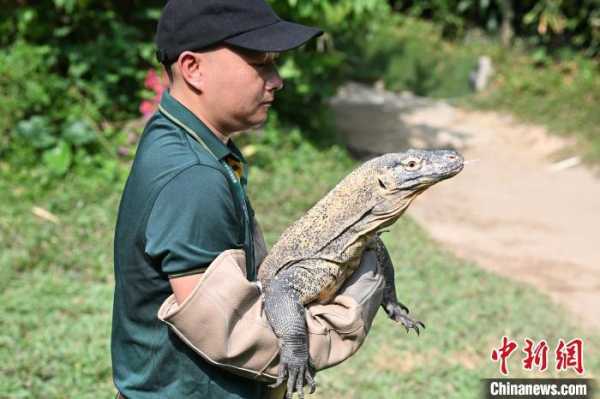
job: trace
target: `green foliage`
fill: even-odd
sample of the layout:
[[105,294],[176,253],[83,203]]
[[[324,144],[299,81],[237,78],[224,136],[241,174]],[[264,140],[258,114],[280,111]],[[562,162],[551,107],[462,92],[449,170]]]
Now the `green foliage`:
[[[15,162],[28,163],[41,157],[56,176],[66,172],[64,165],[76,165],[81,157],[65,155],[83,152],[92,157],[102,152],[107,160],[114,158],[121,122],[138,115],[138,104],[148,93],[142,87],[146,70],[156,66],[152,39],[163,1],[106,2],[98,0],[48,0],[0,10],[0,44],[5,50],[0,57],[0,72],[9,71],[2,83],[4,98],[13,99],[0,126],[2,152]],[[282,60],[282,74],[286,80],[286,90],[282,93],[277,109],[283,121],[305,127],[316,136],[327,129],[327,116],[323,107],[324,100],[333,94],[338,84],[348,77],[339,73],[347,54],[340,49],[358,39],[362,34],[383,21],[389,13],[389,6],[380,0],[344,1],[315,0],[302,2],[291,0],[272,3],[282,17],[323,28],[327,33],[304,49],[287,54]],[[38,138],[36,145],[31,142],[32,134]],[[26,96],[18,96],[25,86]],[[323,135],[329,143],[331,136]]]
[[72,152],[80,148],[93,155],[103,149],[100,137],[99,120],[94,118],[94,114],[100,114],[99,106],[85,96],[84,88],[72,85],[70,80],[62,77],[53,72],[57,64],[56,52],[47,46],[40,46],[17,42],[0,53],[0,91],[3,107],[0,107],[0,156],[5,157],[23,166],[31,166],[41,158],[53,176],[62,176],[67,172],[73,161]]
[[389,6],[382,0],[363,0],[359,1],[347,0],[313,0],[307,1],[287,0],[285,1],[271,1],[271,5],[282,18],[318,27],[325,31],[324,35],[309,43],[305,48],[287,53],[281,59],[281,72],[285,82],[285,90],[279,94],[279,99],[276,108],[281,115],[282,120],[301,126],[305,135],[320,134],[320,139],[332,139],[325,132],[330,131],[329,117],[323,101],[333,95],[340,84],[351,77],[347,64],[351,54],[347,49],[378,26],[388,24],[386,20],[390,13]]
[[60,141],[60,143],[50,150],[44,152],[42,159],[49,170],[53,174],[64,175],[69,168],[71,164],[73,155],[70,146],[64,141]]
[[487,44],[485,48],[488,55],[492,57],[497,72],[491,89],[481,95],[468,99],[465,104],[494,110],[503,109],[526,120],[545,125],[553,132],[571,135],[577,138],[578,145],[575,149],[579,154],[583,154],[588,160],[597,163],[600,159],[600,115],[597,110],[600,99],[600,65],[595,61],[579,55],[567,54],[561,56],[562,61],[558,61],[539,50],[531,54],[527,47],[521,46],[509,49]]
[[581,0],[577,1],[555,0],[543,0],[541,1],[529,1],[530,6],[522,16],[520,22],[530,32],[535,31],[539,42],[548,45],[564,45],[568,41],[578,47],[585,49],[588,55],[600,55],[600,0]]
[[163,2],[108,2],[88,0],[54,0],[16,7],[3,7],[0,11],[0,45],[3,50],[0,54],[0,155],[24,166],[29,166],[41,159],[49,169],[51,176],[61,176],[85,157],[73,155],[82,152],[93,158],[101,153],[108,164],[116,155],[116,144],[122,122],[138,115],[138,100],[146,70],[153,60],[153,47],[152,40],[159,9]]
[[[32,46],[19,42],[0,52],[0,95],[2,99],[2,105],[0,109],[0,151],[8,144],[14,127],[15,133],[25,138],[33,138],[39,132],[38,140],[31,143],[38,148],[45,148],[53,144],[54,140],[52,129],[48,118],[37,114],[42,114],[51,105],[53,98],[65,89],[60,79],[50,74],[50,67],[55,59],[54,53],[49,46]],[[33,76],[39,76],[39,79],[32,79]]]
[[408,90],[418,95],[448,98],[470,94],[469,74],[476,62],[477,54],[460,49],[443,39],[441,29],[430,23],[412,18],[403,18],[395,17],[392,23],[376,27],[358,40],[348,52],[351,57],[345,67],[349,69],[347,73],[353,79],[372,82],[380,79],[384,81],[386,88],[396,91]]
[[522,37],[529,37],[533,44],[546,46],[550,50],[566,47],[573,47],[584,50],[588,56],[596,56],[600,54],[600,0],[528,0],[524,1],[494,0],[389,0],[394,9],[410,16],[429,19],[441,27],[446,37],[454,38],[463,37],[471,28],[479,28],[491,33],[501,33],[507,41],[515,33]]
[[502,3],[503,0],[444,0],[404,1],[391,1],[394,9],[406,15],[430,19],[440,26],[445,36],[455,38],[464,35],[469,28],[478,25],[483,26],[491,30],[497,29],[501,17],[495,4]]
[[[50,170],[49,178],[60,176],[81,165],[102,169],[113,175],[117,149],[125,140],[124,122],[138,116],[140,103],[151,95],[143,86],[147,70],[158,67],[154,58],[153,35],[163,1],[146,1],[108,2],[97,0],[44,0],[0,8],[0,156],[25,167],[43,161]],[[392,90],[409,90],[418,94],[439,97],[461,96],[468,93],[467,76],[478,54],[449,43],[442,39],[464,37],[471,28],[478,27],[497,33],[510,13],[514,33],[531,38],[543,45],[531,53],[537,65],[548,65],[565,53],[563,44],[570,44],[596,55],[599,38],[599,0],[547,0],[516,2],[504,0],[428,0],[424,1],[342,0],[271,0],[272,5],[283,18],[321,27],[326,33],[303,48],[285,54],[281,59],[281,73],[285,80],[285,90],[278,94],[276,106],[281,125],[295,125],[315,143],[329,145],[333,140],[331,118],[324,104],[342,82],[351,79],[373,82],[382,79]],[[405,16],[406,14],[433,20],[436,26]],[[391,7],[402,12],[394,14]]]

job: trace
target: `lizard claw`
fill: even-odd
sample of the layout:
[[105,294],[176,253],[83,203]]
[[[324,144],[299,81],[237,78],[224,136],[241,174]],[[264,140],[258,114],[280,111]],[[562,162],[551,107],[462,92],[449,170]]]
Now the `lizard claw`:
[[410,312],[406,305],[400,302],[395,301],[391,301],[389,302],[384,304],[383,306],[386,312],[389,316],[390,318],[394,319],[394,314],[397,313],[402,313],[409,314]]
[[420,336],[420,328],[421,328],[425,329],[425,325],[421,321],[415,320],[411,318],[404,314],[399,314],[395,320],[396,321],[402,323],[402,324],[405,328],[408,334],[409,330],[410,329],[414,329],[418,336],[419,334]]
[[400,308],[407,314],[411,313],[410,312],[409,310],[403,303],[399,302],[397,303]]
[[408,309],[403,305],[399,303],[389,304],[385,306],[385,309],[391,319],[397,322],[400,322],[409,334],[410,329],[414,329],[418,336],[420,333],[420,328],[425,329],[425,325],[421,321],[415,320],[408,316]]
[[278,387],[284,382],[288,375],[287,364],[281,364],[278,370],[278,376],[276,382],[268,386],[271,388],[276,388]]
[[279,387],[287,378],[287,386],[286,399],[292,399],[294,392],[297,392],[300,399],[304,399],[304,384],[308,385],[310,389],[310,394],[314,393],[316,389],[316,384],[314,378],[314,369],[309,359],[305,361],[295,358],[290,358],[286,355],[286,347],[285,344],[282,348],[282,357],[279,368],[276,382],[268,387],[274,388]]
[[285,379],[287,376],[287,386],[286,399],[292,399],[294,392],[298,392],[299,399],[304,399],[304,385],[307,384],[310,389],[310,394],[314,394],[316,387],[315,382],[308,364],[300,366],[290,366],[286,364],[281,364],[277,382],[269,387],[275,387],[280,385]]

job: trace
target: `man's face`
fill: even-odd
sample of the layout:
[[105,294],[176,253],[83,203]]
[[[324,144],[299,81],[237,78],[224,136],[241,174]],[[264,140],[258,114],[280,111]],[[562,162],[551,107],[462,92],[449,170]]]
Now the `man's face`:
[[203,72],[202,101],[210,119],[225,132],[236,132],[262,125],[266,121],[268,111],[275,98],[275,92],[283,87],[283,82],[271,57],[264,53],[221,47],[203,54],[202,64],[201,68]]

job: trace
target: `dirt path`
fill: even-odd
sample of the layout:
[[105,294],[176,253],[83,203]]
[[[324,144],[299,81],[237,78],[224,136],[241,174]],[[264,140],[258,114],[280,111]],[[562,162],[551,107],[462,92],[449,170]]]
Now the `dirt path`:
[[[434,239],[442,243],[459,256],[476,262],[481,266],[504,276],[532,284],[548,294],[554,300],[565,305],[585,325],[600,328],[600,180],[583,166],[560,168],[550,158],[570,143],[546,133],[542,127],[520,124],[503,115],[444,108],[447,112],[432,112],[430,107],[428,112],[413,113],[400,119],[405,126],[426,126],[428,131],[460,139],[460,150],[467,159],[479,161],[468,164],[463,172],[450,181],[431,188],[413,203],[408,213],[427,229]],[[390,151],[394,151],[393,134],[387,134],[385,146]],[[346,121],[349,115],[341,115]]]

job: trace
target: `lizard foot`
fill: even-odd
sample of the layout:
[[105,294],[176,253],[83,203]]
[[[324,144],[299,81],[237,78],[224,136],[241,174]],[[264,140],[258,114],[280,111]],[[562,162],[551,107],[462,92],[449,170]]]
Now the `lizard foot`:
[[408,315],[410,312],[407,306],[393,298],[388,299],[384,297],[384,302],[383,300],[382,306],[390,318],[396,321],[400,321],[396,319],[396,314],[403,314]]
[[414,329],[418,336],[420,333],[420,327],[425,329],[425,325],[421,321],[415,320],[408,316],[408,310],[405,306],[400,303],[391,304],[386,304],[384,308],[389,317],[394,321],[402,323],[408,333],[410,329]]
[[292,399],[294,392],[297,392],[300,399],[304,399],[304,385],[307,384],[310,388],[309,394],[313,394],[316,388],[316,384],[314,380],[314,367],[310,364],[310,360],[306,356],[306,360],[302,359],[305,356],[300,356],[300,358],[292,353],[287,353],[288,351],[285,344],[281,348],[281,359],[279,367],[277,380],[274,384],[270,385],[271,388],[275,388],[279,386],[287,379],[287,388],[286,399]]

